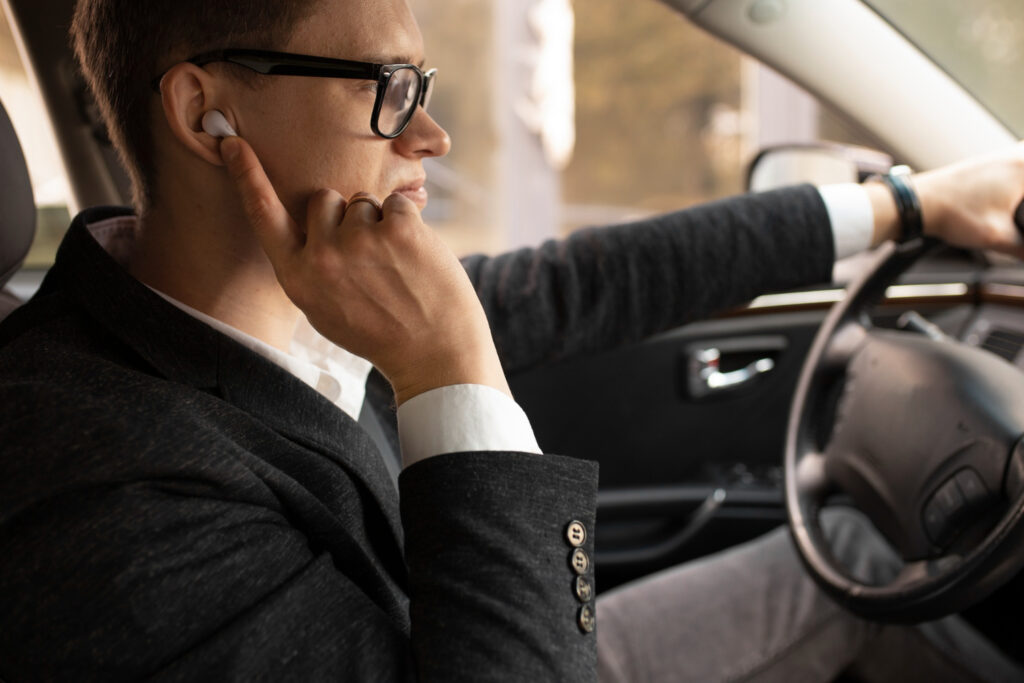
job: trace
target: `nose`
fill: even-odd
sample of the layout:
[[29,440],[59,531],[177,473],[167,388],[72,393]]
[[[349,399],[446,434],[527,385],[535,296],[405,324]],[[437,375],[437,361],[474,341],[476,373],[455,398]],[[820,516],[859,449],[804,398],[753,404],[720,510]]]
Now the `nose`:
[[406,130],[394,142],[400,153],[406,156],[421,158],[428,157],[440,157],[449,153],[451,146],[451,139],[445,130],[421,107],[418,107]]

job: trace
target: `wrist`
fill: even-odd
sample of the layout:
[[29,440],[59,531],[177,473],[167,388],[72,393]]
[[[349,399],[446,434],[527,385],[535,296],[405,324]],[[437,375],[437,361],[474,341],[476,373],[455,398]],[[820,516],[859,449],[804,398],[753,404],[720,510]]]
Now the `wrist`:
[[925,236],[941,239],[945,239],[943,226],[948,222],[947,216],[949,212],[946,200],[946,194],[948,188],[944,190],[941,186],[941,179],[932,172],[918,174],[913,177],[914,186],[917,190],[920,203]]
[[886,241],[894,241],[898,240],[900,233],[899,217],[895,201],[888,187],[878,178],[873,178],[865,182],[863,186],[871,204],[874,220],[874,229],[871,243],[873,247]]
[[873,245],[888,240],[900,242],[911,242],[926,236],[923,205],[916,186],[917,177],[912,181],[910,167],[896,166],[885,176],[874,176],[869,182],[867,189],[875,215],[875,230]]
[[474,349],[464,346],[458,349],[439,351],[423,355],[405,365],[402,369],[391,374],[385,373],[395,393],[396,402],[399,406],[416,396],[441,387],[468,384],[491,387],[511,396],[511,392],[492,342]]
[[919,240],[924,234],[921,206],[917,191],[911,181],[911,169],[907,166],[897,166],[892,168],[888,174],[882,177],[884,182],[891,192],[896,205],[899,218],[900,230],[899,242],[907,242]]

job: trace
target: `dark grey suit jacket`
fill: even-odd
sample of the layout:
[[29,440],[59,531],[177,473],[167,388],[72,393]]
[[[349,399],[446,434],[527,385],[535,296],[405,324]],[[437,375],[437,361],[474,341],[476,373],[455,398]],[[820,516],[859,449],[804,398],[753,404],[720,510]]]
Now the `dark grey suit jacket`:
[[[597,467],[587,461],[513,453],[461,453],[431,458],[405,470],[396,482],[387,471],[398,459],[390,392],[378,376],[371,377],[361,426],[288,373],[168,304],[117,266],[84,228],[119,211],[99,208],[76,218],[38,295],[0,327],[0,677],[9,680],[336,680],[495,680],[584,681],[594,677],[595,637],[581,632],[565,529],[571,519],[594,529]],[[824,207],[814,189],[800,188],[759,197],[738,199],[631,226],[580,233],[568,240],[492,259],[477,257],[464,261],[488,313],[508,372],[637,339],[763,292],[828,279],[833,250]],[[592,557],[593,533],[583,547]]]

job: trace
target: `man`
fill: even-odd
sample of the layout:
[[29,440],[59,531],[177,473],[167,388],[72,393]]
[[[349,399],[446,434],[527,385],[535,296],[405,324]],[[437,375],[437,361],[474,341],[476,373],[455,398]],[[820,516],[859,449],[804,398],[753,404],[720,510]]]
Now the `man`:
[[[596,662],[591,558],[597,469],[590,463],[540,454],[525,417],[510,396],[504,373],[638,338],[759,294],[828,278],[838,243],[865,246],[899,234],[899,214],[887,187],[796,189],[710,205],[627,228],[591,232],[532,251],[459,263],[418,217],[424,202],[422,158],[445,154],[450,141],[425,110],[422,40],[405,0],[165,0],[79,0],[73,32],[76,50],[135,186],[136,210],[92,209],[77,217],[39,294],[0,327],[1,444],[0,567],[0,677],[7,679],[532,680],[592,680]],[[965,246],[989,246],[1022,253],[1009,215],[1024,196],[1024,149],[916,178],[927,232]],[[215,110],[235,133],[222,140],[202,125]],[[729,254],[745,267],[715,268],[714,254]],[[681,293],[655,305],[647,291]]]

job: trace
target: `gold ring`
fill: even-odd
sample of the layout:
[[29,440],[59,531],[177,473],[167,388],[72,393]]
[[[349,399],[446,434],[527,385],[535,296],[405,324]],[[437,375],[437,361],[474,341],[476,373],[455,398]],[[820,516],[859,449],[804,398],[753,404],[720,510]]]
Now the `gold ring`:
[[348,201],[346,207],[346,211],[356,203],[363,202],[371,204],[378,212],[382,212],[382,206],[380,202],[370,196],[362,195],[357,195]]

